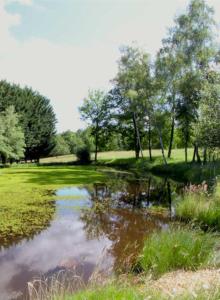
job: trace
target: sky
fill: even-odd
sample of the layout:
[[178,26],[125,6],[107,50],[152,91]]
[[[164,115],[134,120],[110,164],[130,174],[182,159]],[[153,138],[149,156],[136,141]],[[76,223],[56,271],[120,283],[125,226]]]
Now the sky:
[[[161,46],[161,40],[166,36],[168,28],[173,25],[173,20],[175,16],[183,12],[187,6],[190,0],[0,0],[0,78],[18,84],[31,87],[50,99],[58,120],[57,127],[58,133],[67,130],[75,130],[85,127],[85,123],[81,121],[78,109],[87,95],[89,89],[102,89],[107,91],[110,86],[110,80],[115,77],[117,70],[117,64],[120,54],[119,50],[120,46],[135,43],[146,50],[153,57]],[[206,2],[215,8],[215,19],[220,25],[220,0],[207,0]]]

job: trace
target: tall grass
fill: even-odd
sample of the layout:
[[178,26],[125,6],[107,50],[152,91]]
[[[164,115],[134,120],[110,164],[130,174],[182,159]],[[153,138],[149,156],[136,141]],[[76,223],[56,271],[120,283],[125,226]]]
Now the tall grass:
[[191,221],[199,223],[203,229],[207,229],[207,228],[215,230],[220,230],[220,199],[217,195],[211,196],[213,197],[208,197],[202,194],[187,193],[184,197],[183,200],[179,201],[176,205],[176,216],[180,218],[181,220],[186,221]]
[[201,267],[207,267],[211,263],[214,256],[214,250],[216,242],[216,238],[213,234],[181,228],[176,229],[172,228],[171,229],[157,233],[153,233],[145,242],[142,253],[139,259],[139,263],[144,272],[150,272],[156,277],[168,272],[179,269],[190,270],[195,270]]

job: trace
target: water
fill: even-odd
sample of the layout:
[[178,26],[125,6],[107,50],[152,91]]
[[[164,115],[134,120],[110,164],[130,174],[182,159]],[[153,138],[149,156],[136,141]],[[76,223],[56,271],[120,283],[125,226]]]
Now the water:
[[[0,300],[15,299],[25,299],[27,283],[36,278],[52,276],[61,270],[67,270],[74,269],[86,282],[98,265],[99,271],[105,273],[116,272],[120,269],[124,269],[142,247],[144,238],[154,230],[159,230],[168,226],[172,215],[172,195],[174,191],[178,192],[178,185],[165,179],[160,179],[151,177],[135,179],[135,176],[122,173],[112,173],[106,184],[98,184],[82,187],[67,187],[56,191],[56,216],[47,229],[36,235],[30,240],[25,240],[0,251]],[[152,213],[146,208],[159,205],[168,208],[168,213]]]

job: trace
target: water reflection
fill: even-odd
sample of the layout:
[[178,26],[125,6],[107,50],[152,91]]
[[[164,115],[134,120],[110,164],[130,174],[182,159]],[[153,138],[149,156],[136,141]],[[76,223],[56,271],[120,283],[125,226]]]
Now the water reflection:
[[167,180],[150,177],[136,179],[131,175],[112,173],[106,184],[96,184],[85,187],[64,188],[56,192],[58,198],[56,202],[57,216],[51,223],[49,228],[37,235],[31,240],[24,240],[16,245],[0,250],[0,300],[15,299],[24,299],[24,295],[17,297],[18,293],[24,293],[28,281],[40,276],[50,276],[58,271],[73,268],[87,280],[103,256],[103,251],[107,252],[100,267],[103,272],[112,268],[117,269],[127,266],[127,262],[134,256],[142,245],[144,237],[154,230],[158,230],[168,225],[169,216],[162,214],[154,214],[144,207],[158,206],[171,207],[171,195],[173,191],[178,191],[178,186],[174,183]]

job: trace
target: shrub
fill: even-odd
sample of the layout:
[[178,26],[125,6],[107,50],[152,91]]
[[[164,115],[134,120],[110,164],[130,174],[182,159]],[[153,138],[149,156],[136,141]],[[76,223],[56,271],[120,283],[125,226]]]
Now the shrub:
[[87,147],[82,147],[84,148],[79,148],[76,153],[77,160],[82,164],[89,164],[91,162],[91,158],[90,151]]
[[145,242],[143,250],[139,260],[139,264],[144,271],[151,271],[153,275],[157,276],[167,272],[179,269],[190,270],[194,270],[209,264],[214,253],[215,240],[215,236],[212,234],[199,231],[193,231],[188,229],[180,228],[175,229],[171,227],[171,229],[157,233],[153,233]]

